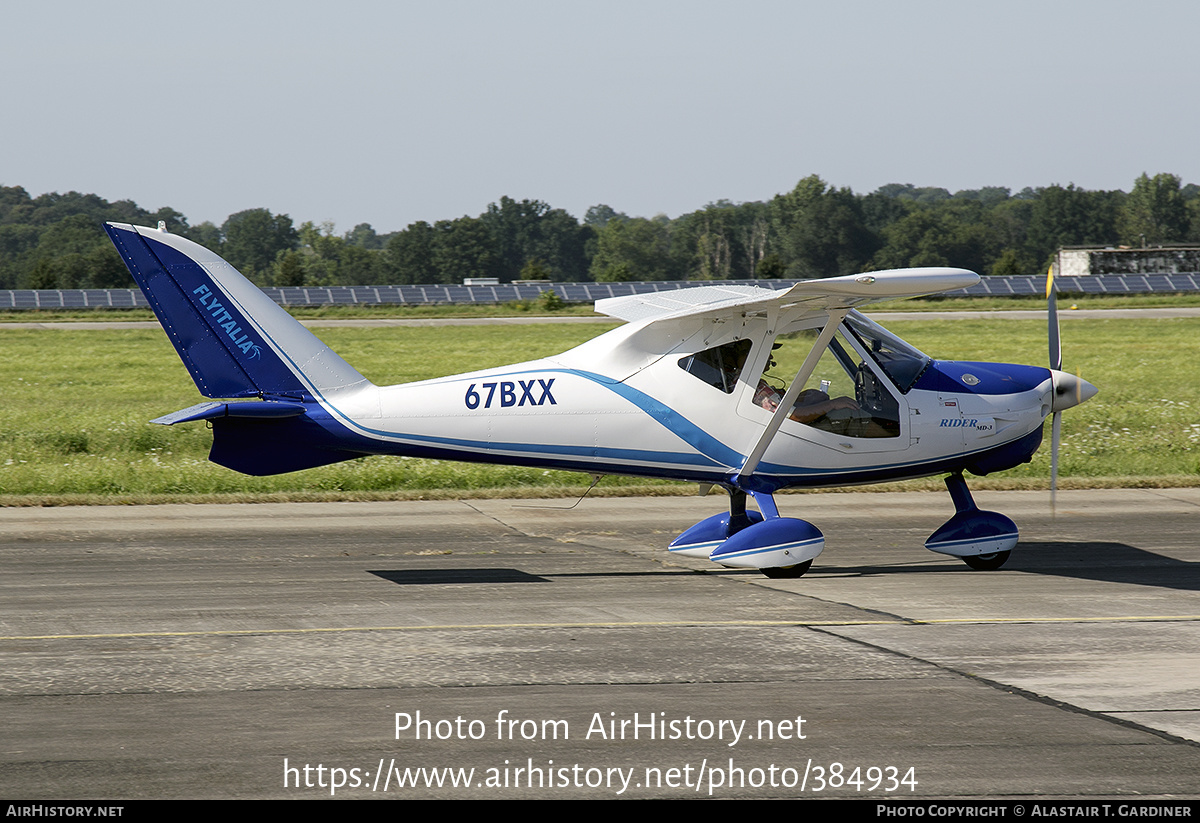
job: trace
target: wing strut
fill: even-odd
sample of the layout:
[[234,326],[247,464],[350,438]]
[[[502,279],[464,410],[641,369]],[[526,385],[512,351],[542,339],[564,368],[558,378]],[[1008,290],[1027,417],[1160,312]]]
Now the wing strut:
[[799,394],[814,371],[819,361],[848,310],[830,312],[829,319],[807,356],[788,390],[780,402],[767,426],[750,452],[738,473],[739,477],[747,477],[753,473],[767,448],[773,440],[783,422],[788,416]]

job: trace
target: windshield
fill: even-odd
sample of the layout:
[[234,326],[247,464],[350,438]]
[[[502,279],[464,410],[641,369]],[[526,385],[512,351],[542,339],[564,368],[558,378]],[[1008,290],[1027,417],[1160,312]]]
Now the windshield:
[[857,312],[852,312],[845,317],[844,323],[850,330],[876,363],[903,393],[907,393],[932,361],[929,357]]

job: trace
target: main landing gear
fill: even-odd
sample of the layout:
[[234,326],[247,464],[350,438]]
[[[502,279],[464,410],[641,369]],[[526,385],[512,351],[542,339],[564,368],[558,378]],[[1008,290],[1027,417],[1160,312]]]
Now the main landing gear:
[[808,571],[812,562],[823,550],[824,537],[818,528],[804,520],[779,516],[772,494],[750,491],[762,514],[746,510],[747,492],[735,488],[730,490],[730,512],[714,515],[688,529],[671,543],[669,549],[680,554],[704,558],[728,567],[758,569],[771,578],[798,578]]
[[813,561],[809,560],[802,563],[791,566],[783,567],[765,568],[761,569],[762,573],[767,577],[773,579],[793,579],[802,577],[811,567]]
[[[690,528],[669,545],[672,552],[707,559],[727,567],[757,569],[771,579],[801,578],[824,548],[824,538],[819,529],[807,521],[779,516],[772,494],[734,489],[730,489],[730,511],[712,516]],[[961,473],[946,476],[945,482],[957,512],[927,539],[925,546],[930,550],[959,558],[972,569],[982,571],[1000,569],[1008,559],[1019,538],[1018,529],[1011,519],[998,513],[977,508]],[[753,497],[761,513],[747,510],[747,494]]]

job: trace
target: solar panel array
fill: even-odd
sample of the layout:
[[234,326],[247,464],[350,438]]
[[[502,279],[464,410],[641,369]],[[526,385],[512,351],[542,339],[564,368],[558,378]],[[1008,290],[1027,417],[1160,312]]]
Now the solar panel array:
[[[286,306],[357,305],[413,305],[471,303],[499,303],[536,299],[542,291],[551,289],[564,301],[590,303],[603,298],[718,284],[749,285],[778,289],[787,288],[798,280],[740,280],[736,281],[661,281],[626,283],[526,283],[483,286],[440,285],[363,286],[264,288],[264,292],[276,302]],[[148,303],[138,289],[0,290],[0,309],[144,308]],[[1200,291],[1200,273],[1176,274],[1135,274],[1058,277],[1055,281],[1059,293],[1111,294],[1171,293]],[[1039,295],[1045,292],[1045,276],[984,276],[978,285],[947,294],[952,295]]]

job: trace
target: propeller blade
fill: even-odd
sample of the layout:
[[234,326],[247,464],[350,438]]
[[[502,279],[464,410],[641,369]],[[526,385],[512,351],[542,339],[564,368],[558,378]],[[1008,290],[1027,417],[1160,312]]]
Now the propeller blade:
[[1061,412],[1054,412],[1052,419],[1051,460],[1050,481],[1050,495],[1052,515],[1056,512],[1056,498],[1058,467],[1058,456],[1061,433]]
[[1046,292],[1048,303],[1048,334],[1050,369],[1061,370],[1062,362],[1062,357],[1057,308],[1057,299],[1053,281],[1053,267],[1052,265],[1047,274]]

